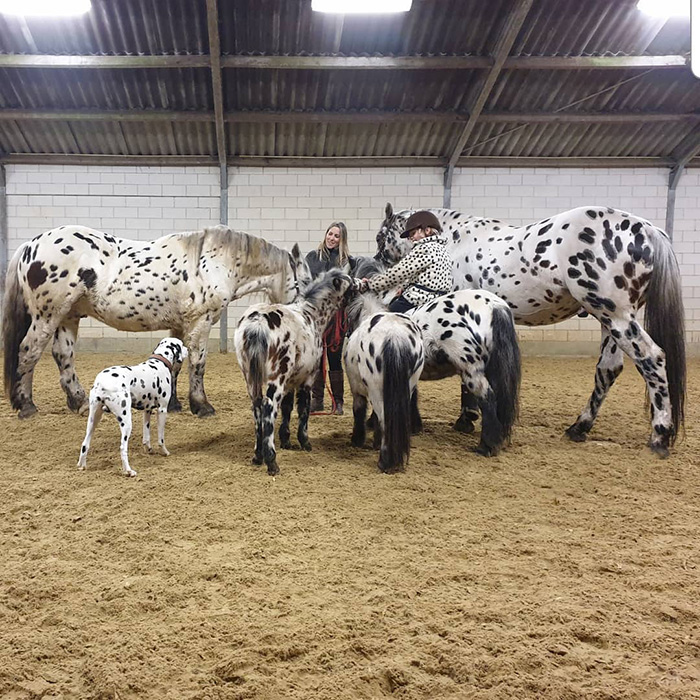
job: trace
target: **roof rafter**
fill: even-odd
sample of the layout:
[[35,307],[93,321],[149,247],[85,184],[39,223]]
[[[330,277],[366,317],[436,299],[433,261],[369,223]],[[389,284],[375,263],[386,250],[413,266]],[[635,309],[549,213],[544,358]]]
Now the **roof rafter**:
[[206,0],[208,29],[210,52],[210,62],[214,107],[218,161],[222,169],[226,168],[227,151],[226,144],[226,135],[224,123],[223,84],[222,78],[221,57],[217,0]]
[[449,172],[453,169],[482,111],[508,56],[513,45],[532,5],[533,0],[518,0],[505,22],[495,46],[493,54],[494,61],[484,81],[480,91],[471,109],[468,121],[458,138],[448,157],[448,166]]
[[[493,58],[485,56],[373,56],[369,57],[335,56],[229,56],[221,56],[222,68],[247,68],[291,70],[315,69],[320,70],[364,69],[385,70],[393,69],[411,70],[487,69],[493,66]],[[122,68],[208,68],[210,64],[209,55],[68,55],[0,54],[0,68],[86,68],[99,69]],[[681,55],[657,56],[507,56],[502,67],[506,70],[562,70],[675,68],[689,65],[688,57]]]
[[[466,123],[470,114],[448,111],[427,111],[413,112],[384,110],[362,111],[345,110],[332,112],[248,110],[224,112],[222,120],[226,123],[410,123]],[[216,118],[215,112],[156,110],[35,110],[9,108],[0,110],[0,121],[124,121],[147,122],[159,121],[182,122],[214,122]],[[694,122],[700,120],[700,112],[677,113],[645,112],[530,112],[526,113],[508,112],[482,112],[478,121],[485,123],[626,123]]]

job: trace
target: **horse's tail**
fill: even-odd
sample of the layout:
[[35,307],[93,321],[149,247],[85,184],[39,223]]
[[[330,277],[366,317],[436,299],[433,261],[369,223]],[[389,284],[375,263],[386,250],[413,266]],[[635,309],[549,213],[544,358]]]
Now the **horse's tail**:
[[672,445],[684,421],[684,409],[686,394],[686,362],[684,309],[682,296],[680,270],[670,240],[657,229],[650,227],[648,232],[653,242],[654,255],[652,276],[646,292],[645,329],[655,343],[661,347],[666,357],[666,369],[674,433],[669,440]]
[[260,324],[256,323],[246,328],[243,335],[243,350],[248,361],[248,370],[247,381],[250,395],[254,404],[263,400],[263,386],[265,382],[265,370],[269,346],[269,341],[266,328]]
[[5,283],[5,289],[3,307],[4,380],[5,394],[10,398],[13,408],[20,409],[16,395],[16,389],[19,378],[17,373],[19,361],[19,354],[20,346],[31,325],[31,317],[23,293],[18,274],[18,264],[24,247],[20,247],[13,257],[8,266]]
[[498,447],[509,442],[513,427],[518,417],[519,405],[519,394],[521,375],[521,359],[518,342],[511,310],[502,306],[494,306],[491,323],[492,337],[492,347],[485,369],[485,374],[493,392],[495,403],[495,412],[501,427],[499,435],[495,436],[494,446]]
[[414,352],[407,342],[391,336],[385,340],[382,351],[382,357],[384,368],[383,382],[384,436],[382,447],[381,464],[386,469],[392,469],[402,466],[408,459],[410,452],[411,420],[411,396],[410,379],[414,369],[415,361]]

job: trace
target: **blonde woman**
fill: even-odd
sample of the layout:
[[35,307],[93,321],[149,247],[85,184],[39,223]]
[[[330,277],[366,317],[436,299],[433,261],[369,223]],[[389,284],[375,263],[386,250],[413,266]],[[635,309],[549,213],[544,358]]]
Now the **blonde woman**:
[[[339,310],[329,324],[324,333],[324,353],[312,390],[311,413],[318,413],[324,410],[325,370],[328,366],[333,402],[331,413],[339,415],[343,414],[344,379],[341,357],[346,328],[345,310]],[[355,261],[349,252],[347,226],[342,222],[334,222],[327,229],[317,249],[308,253],[306,260],[313,277],[333,268],[339,268],[351,273],[355,266]]]

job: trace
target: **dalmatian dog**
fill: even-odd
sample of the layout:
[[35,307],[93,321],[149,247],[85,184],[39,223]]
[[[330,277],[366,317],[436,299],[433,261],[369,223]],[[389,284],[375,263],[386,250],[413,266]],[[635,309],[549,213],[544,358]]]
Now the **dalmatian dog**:
[[114,414],[121,429],[120,451],[123,471],[126,476],[137,476],[136,472],[130,467],[128,459],[128,444],[132,429],[131,408],[143,410],[143,449],[151,454],[150,421],[152,412],[158,411],[158,447],[160,454],[166,456],[170,454],[165,446],[164,439],[166,418],[173,385],[173,372],[177,372],[188,355],[187,349],[178,338],[168,337],[161,341],[146,361],[134,366],[112,366],[98,373],[89,395],[89,413],[85,438],[82,445],[77,468],[84,471],[92,436],[104,412]]

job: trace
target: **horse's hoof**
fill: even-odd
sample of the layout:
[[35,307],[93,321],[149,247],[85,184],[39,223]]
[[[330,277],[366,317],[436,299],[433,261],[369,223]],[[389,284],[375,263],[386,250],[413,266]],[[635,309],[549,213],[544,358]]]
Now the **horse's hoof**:
[[475,428],[474,423],[470,420],[462,416],[460,416],[453,426],[453,429],[458,432],[465,434],[472,434]]
[[292,446],[290,440],[285,440],[287,441],[281,441],[280,443],[280,447],[281,449],[290,450],[292,449]]
[[305,442],[307,443],[300,443],[301,447],[301,449],[308,452],[312,451],[312,447],[310,442]]
[[173,403],[169,404],[168,408],[168,412],[171,413],[180,413],[182,410],[182,404],[179,402],[175,403]]
[[258,456],[257,455],[253,457],[251,461],[253,465],[258,466],[262,465],[263,463],[263,458],[260,456]]
[[18,415],[19,419],[26,419],[36,414],[38,410],[34,404],[30,404],[25,406],[19,411]]
[[379,466],[380,471],[385,474],[396,474],[402,471],[402,467],[398,465],[390,466],[384,466],[380,461]]
[[665,459],[669,457],[670,453],[668,447],[659,443],[654,444],[650,444],[650,448],[654,454],[655,454],[661,459]]
[[215,415],[215,411],[214,407],[210,404],[205,404],[197,409],[196,414],[199,418],[204,418],[209,417]]
[[267,465],[267,472],[269,476],[275,476],[279,474],[280,472],[279,468],[275,460]]
[[484,443],[480,443],[473,451],[477,454],[486,457],[491,457],[496,456],[499,452],[499,447],[490,447]]
[[357,438],[352,436],[351,440],[351,444],[353,447],[360,448],[364,447],[365,441],[364,439]]
[[88,415],[89,413],[89,401],[85,401],[80,407],[77,412],[79,416],[84,417]]
[[578,423],[575,423],[566,430],[565,433],[569,438],[571,440],[575,442],[582,442],[586,441],[588,431],[581,428]]

